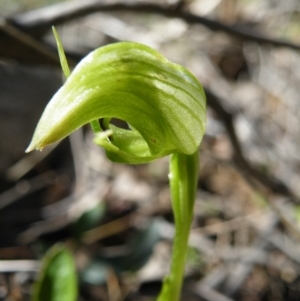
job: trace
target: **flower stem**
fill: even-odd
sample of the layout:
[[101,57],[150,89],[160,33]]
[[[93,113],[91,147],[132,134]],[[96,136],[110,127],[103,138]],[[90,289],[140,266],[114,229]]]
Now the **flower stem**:
[[103,131],[102,130],[101,128],[98,120],[94,120],[90,122],[91,127],[94,133],[98,133]]
[[173,245],[173,249],[170,272],[164,281],[162,290],[158,298],[158,301],[179,301],[184,273],[185,262],[188,245],[188,241],[189,233],[193,217],[193,209],[197,188],[199,161],[198,149],[194,154],[188,155],[176,153],[171,155],[170,164],[170,172],[169,176],[171,193],[172,205],[175,221],[175,231],[176,231]]

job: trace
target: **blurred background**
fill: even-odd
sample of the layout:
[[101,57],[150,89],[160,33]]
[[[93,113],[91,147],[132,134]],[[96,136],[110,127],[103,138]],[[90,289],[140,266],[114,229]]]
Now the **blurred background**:
[[199,79],[206,91],[208,108],[207,121],[207,132],[201,147],[201,170],[187,262],[182,300],[229,301],[283,300],[292,301],[300,300],[300,154],[299,150],[300,132],[300,55],[300,2],[295,0],[185,0],[104,0],[67,0],[0,0],[0,268],[0,300],[11,301],[30,300],[32,286],[43,254],[55,243],[63,242],[73,250],[77,268],[80,288],[78,300],[89,301],[154,300],[160,290],[162,278],[168,271],[174,226],[168,186],[168,157],[146,165],[134,166],[113,164],[107,160],[103,151],[92,143],[93,136],[88,126],[59,143],[41,151],[24,154],[44,107],[63,82],[51,26],[55,25],[62,39],[70,65],[74,67],[80,59],[97,47],[124,40],[144,43],[158,50],[170,60],[185,66]]

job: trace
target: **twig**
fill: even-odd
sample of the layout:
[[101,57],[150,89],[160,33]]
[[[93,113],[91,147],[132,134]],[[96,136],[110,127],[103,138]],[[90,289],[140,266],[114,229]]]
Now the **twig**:
[[245,40],[268,44],[278,47],[286,47],[297,50],[300,50],[300,45],[280,39],[274,39],[263,35],[249,28],[238,25],[228,25],[221,22],[198,16],[183,10],[179,2],[170,5],[167,1],[156,2],[139,0],[133,1],[111,1],[88,0],[86,1],[78,1],[66,2],[35,10],[10,17],[10,22],[30,34],[36,36],[40,36],[53,25],[57,25],[98,11],[120,11],[118,10],[138,12],[154,13],[174,18],[180,18],[191,24],[201,24],[214,31],[221,31],[231,35],[236,36]]
[[252,220],[257,220],[259,219],[267,213],[264,211],[261,211],[253,213],[243,216],[239,216],[235,218],[229,220],[214,224],[198,228],[191,229],[191,233],[209,235],[218,235],[238,230],[245,227],[249,227]]
[[122,297],[122,292],[118,277],[117,276],[115,272],[112,268],[108,268],[107,284],[107,288],[109,297],[109,300],[114,301],[119,301],[125,299],[123,298]]
[[15,186],[8,190],[0,194],[0,210],[10,205],[16,201],[20,199],[20,198],[51,185],[55,182],[55,174],[52,172],[47,172],[45,173],[37,176],[28,180],[21,181],[16,184]]
[[39,267],[39,262],[35,260],[1,260],[0,263],[0,273],[5,273],[20,272],[37,271]]
[[219,264],[208,272],[196,285],[196,288],[200,286],[201,285],[207,286],[214,289],[220,286],[226,278],[227,274],[227,270],[224,264]]
[[7,178],[12,181],[16,181],[23,177],[23,176],[31,170],[54,150],[58,144],[59,143],[56,143],[51,145],[46,148],[41,152],[33,152],[26,155],[16,163],[7,170],[6,175]]
[[[0,17],[0,39],[1,43],[0,52],[0,58],[3,57],[3,58],[15,60],[24,63],[38,65],[60,66],[58,55],[56,51],[52,46],[37,40],[34,36],[19,29],[8,21],[2,17]],[[70,52],[68,54],[68,61],[71,66],[75,66],[77,61],[81,59],[81,56]]]
[[298,264],[300,264],[299,245],[296,244],[287,236],[278,231],[275,231],[269,235],[265,236],[264,235],[264,239],[284,254],[291,260]]
[[[277,217],[271,212],[265,216],[267,224],[263,229],[258,228],[259,234],[255,239],[251,247],[247,249],[250,250],[253,256],[255,252],[263,260],[258,260],[254,257],[241,261],[238,254],[233,254],[237,257],[233,259],[239,261],[232,265],[232,258],[230,258],[224,254],[216,253],[211,247],[208,255],[218,257],[225,261],[223,266],[218,266],[215,268],[204,278],[193,287],[193,291],[206,300],[220,300],[218,299],[214,299],[214,293],[217,293],[216,298],[230,298],[227,296],[233,296],[243,283],[248,275],[251,271],[254,264],[259,263],[264,263],[266,257],[264,251],[270,243],[265,239],[273,230],[278,221]],[[220,294],[214,290],[223,285],[226,296]],[[197,234],[192,233],[191,238]],[[208,295],[205,295],[207,291]]]
[[252,247],[226,247],[219,250],[218,249],[217,255],[220,259],[224,260],[227,262],[237,262],[249,264],[248,263],[254,264],[258,264],[262,265],[267,263],[269,256],[268,252],[265,251],[261,249],[258,249],[255,245],[254,247],[250,246]]
[[87,154],[86,155],[86,150],[84,146],[84,142],[83,133],[82,129],[79,129],[73,133],[69,136],[70,143],[75,173],[75,194],[80,194],[80,193],[88,184],[89,179],[90,181],[89,169],[87,163],[85,162]]
[[125,216],[118,219],[112,221],[106,224],[85,232],[82,239],[84,243],[89,244],[107,237],[114,235],[127,229],[133,224],[132,221],[134,217],[136,214],[136,212],[133,213]]
[[154,3],[151,1],[138,0],[134,1],[126,1],[105,0],[101,1],[95,0],[88,0],[84,1],[79,1],[65,2],[30,11],[28,12],[9,17],[9,21],[17,27],[34,36],[41,36],[53,25],[63,24],[64,23],[87,15],[99,11],[114,11],[123,10],[150,13],[148,12],[162,13],[166,12],[170,9],[176,7],[176,5],[168,5],[167,1],[162,1]]
[[294,209],[290,208],[289,212],[292,214],[288,214],[287,210],[283,210],[288,208],[287,207],[285,208],[284,209],[282,200],[279,199],[270,203],[270,206],[278,216],[278,217],[282,223],[285,227],[299,243],[300,239],[300,231],[299,226],[297,223],[296,224],[291,211]]
[[53,232],[59,230],[68,225],[70,221],[67,214],[65,214],[54,218],[42,221],[37,222],[34,224],[28,229],[27,229],[20,234],[17,239],[19,244],[28,244],[37,240],[41,235]]
[[43,212],[45,220],[40,221],[35,223],[29,228],[24,231],[20,234],[18,239],[20,243],[26,244],[36,240],[42,235],[53,232],[57,231],[65,227],[70,223],[79,218],[83,213],[97,205],[107,192],[107,189],[104,189],[105,184],[97,182],[97,185],[91,185],[87,186],[85,191],[84,191],[79,194],[74,193],[57,203],[47,206],[43,208]]
[[[249,273],[251,272],[254,262],[237,262],[234,266],[230,266],[229,272],[226,278],[225,289],[226,295],[233,296],[238,290],[244,282]],[[268,244],[266,237],[270,236],[273,232],[274,227],[278,224],[278,219],[271,211],[268,217],[268,222],[267,226],[262,229],[260,229],[259,236],[255,238],[255,239],[252,245],[253,248],[263,251],[267,248]]]
[[[279,180],[274,177],[269,176],[252,167],[245,157],[243,151],[236,133],[233,121],[235,116],[235,115],[224,108],[222,104],[222,100],[217,96],[210,90],[206,88],[205,90],[209,106],[213,109],[223,123],[226,130],[234,151],[234,157],[233,159],[235,163],[239,168],[247,181],[252,185],[257,188],[256,183],[252,180],[254,179],[269,189],[274,193],[278,193],[286,196],[290,198],[294,203],[299,203],[299,200],[289,188],[286,184]],[[248,178],[250,174],[251,178]]]
[[201,299],[208,301],[234,301],[234,300],[226,296],[215,290],[209,286],[204,283],[201,282],[192,288],[193,292],[201,297]]
[[15,27],[7,23],[7,22],[4,18],[0,18],[0,40],[2,44],[2,47],[0,47],[0,57],[3,57],[17,60],[28,63],[40,64],[51,65],[58,65],[59,63],[58,57],[55,52],[48,48],[42,43],[36,40],[31,36],[19,30]]

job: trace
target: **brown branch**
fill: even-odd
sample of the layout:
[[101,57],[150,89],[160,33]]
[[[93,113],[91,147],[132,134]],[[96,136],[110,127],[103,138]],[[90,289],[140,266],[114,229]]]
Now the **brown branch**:
[[254,185],[253,179],[264,185],[265,187],[269,189],[274,193],[278,193],[289,197],[293,202],[299,203],[298,199],[285,183],[274,177],[269,176],[252,167],[245,157],[234,127],[234,114],[230,112],[223,107],[221,103],[222,102],[213,92],[208,89],[205,89],[206,94],[208,102],[208,106],[210,106],[218,116],[224,125],[227,132],[233,148],[234,152],[234,161],[245,177],[247,181]]
[[2,57],[17,60],[21,62],[37,64],[54,65],[59,65],[58,55],[44,44],[36,40],[32,37],[24,32],[19,30],[13,26],[7,23],[5,19],[0,18],[0,40],[2,47],[0,47],[0,57]]
[[154,13],[174,18],[180,18],[191,24],[201,24],[214,31],[220,31],[240,38],[245,40],[268,44],[279,47],[286,47],[298,50],[300,49],[300,45],[285,40],[272,38],[263,35],[247,27],[242,27],[239,25],[229,25],[184,11],[180,2],[171,5],[164,1],[146,1],[142,0],[128,1],[121,1],[109,0],[103,1],[95,0],[75,1],[62,3],[39,9],[10,17],[10,22],[30,34],[36,36],[40,36],[53,25],[57,25],[98,11],[129,11],[145,13]]
[[[40,41],[33,36],[19,29],[13,25],[4,18],[0,17],[0,58],[10,59],[21,62],[21,63],[37,65],[43,65],[60,66],[59,58],[56,49],[46,43]],[[77,61],[79,61],[82,57],[73,53],[67,52],[69,66],[75,66]]]
[[170,6],[168,6],[162,1],[155,4],[151,1],[135,0],[137,1],[126,1],[105,0],[101,1],[97,0],[90,0],[82,1],[76,0],[78,1],[65,2],[42,8],[10,17],[10,21],[19,28],[33,35],[37,36],[41,35],[53,25],[61,24],[98,11],[112,11],[125,10],[139,12],[155,12],[157,13],[170,10]]

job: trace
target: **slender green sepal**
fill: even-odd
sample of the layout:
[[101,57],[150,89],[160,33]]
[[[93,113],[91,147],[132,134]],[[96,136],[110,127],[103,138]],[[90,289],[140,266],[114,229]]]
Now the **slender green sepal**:
[[71,74],[69,66],[67,61],[62,43],[59,35],[54,26],[52,26],[52,30],[57,44],[58,52],[60,60],[60,63],[64,74],[67,79],[70,75]]
[[[60,60],[61,67],[66,78],[68,78],[69,77],[71,73],[70,70],[65,53],[60,37],[54,26],[52,26],[53,33],[55,38],[58,50],[58,52]],[[96,133],[101,132],[101,128],[99,124],[98,120],[94,120],[90,122],[91,127],[95,134]]]
[[169,176],[171,193],[172,207],[175,220],[175,239],[174,237],[170,274],[165,278],[162,291],[157,301],[176,301],[180,300],[180,294],[184,272],[185,262],[188,246],[188,241],[190,229],[193,217],[193,211],[197,188],[199,164],[199,160],[198,149],[194,154],[188,155],[177,153],[172,154],[170,160],[170,172]]

